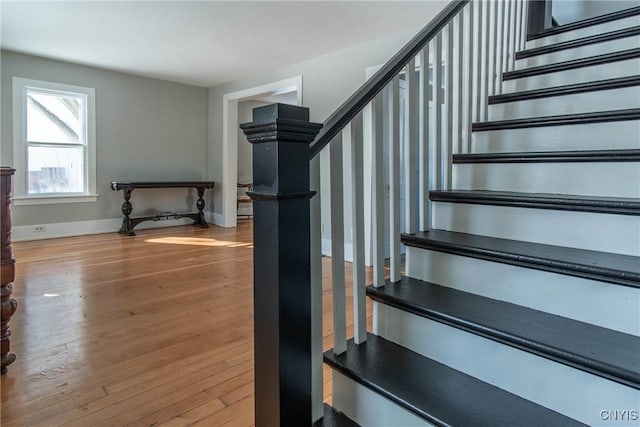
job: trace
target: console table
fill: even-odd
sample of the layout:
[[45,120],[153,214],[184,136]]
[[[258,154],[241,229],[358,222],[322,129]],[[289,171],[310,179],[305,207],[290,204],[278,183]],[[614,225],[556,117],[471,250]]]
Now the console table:
[[1,258],[1,269],[0,273],[1,283],[0,289],[1,301],[1,322],[0,335],[1,357],[1,374],[7,373],[7,366],[14,362],[16,358],[15,354],[10,353],[10,339],[9,322],[17,308],[17,301],[11,297],[12,293],[12,285],[15,275],[15,262],[12,249],[11,240],[11,230],[12,226],[10,209],[12,188],[12,180],[15,170],[8,167],[1,167],[0,172],[0,232],[1,242],[0,246]]
[[[190,218],[194,220],[193,226],[204,228],[208,228],[203,211],[205,204],[203,197],[205,190],[214,188],[214,182],[196,181],[189,181],[187,182],[111,182],[111,189],[117,191],[122,189],[125,200],[121,208],[123,215],[123,220],[122,225],[118,233],[127,236],[134,236],[133,228],[138,224],[142,222],[151,220],[156,221],[164,219],[176,219],[184,217]],[[198,199],[196,205],[198,211],[193,213],[163,213],[154,216],[138,217],[129,217],[133,209],[130,201],[131,195],[134,189],[150,189],[172,188],[196,188],[198,195]]]

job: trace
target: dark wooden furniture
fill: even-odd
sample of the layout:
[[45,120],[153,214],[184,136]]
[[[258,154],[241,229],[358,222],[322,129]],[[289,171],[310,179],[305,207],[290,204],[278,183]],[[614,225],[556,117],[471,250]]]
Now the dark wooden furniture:
[[253,192],[253,184],[251,183],[242,184],[238,183],[237,186],[238,190],[237,199],[237,217],[240,218],[249,219],[253,217],[253,213],[249,214],[240,214],[239,212],[241,204],[248,204],[253,205],[253,200],[247,193]]
[[17,301],[11,297],[12,293],[12,284],[14,280],[15,272],[15,263],[11,243],[11,213],[10,209],[12,188],[12,180],[15,170],[8,167],[2,167],[0,177],[0,190],[1,194],[0,207],[0,226],[1,240],[0,244],[1,262],[0,278],[1,316],[0,338],[1,354],[1,374],[7,373],[7,366],[14,362],[16,358],[15,354],[10,353],[10,339],[9,322],[17,307]]
[[[111,188],[116,191],[123,190],[124,201],[121,208],[123,215],[123,220],[122,225],[118,233],[123,235],[130,236],[135,235],[133,228],[138,224],[142,222],[151,220],[156,221],[164,219],[176,219],[184,217],[190,218],[194,220],[193,226],[204,228],[208,228],[203,211],[205,204],[203,197],[205,190],[214,188],[215,182],[197,181],[188,181],[184,182],[111,182]],[[154,216],[138,217],[133,218],[129,216],[133,210],[130,200],[133,190],[142,188],[150,189],[173,188],[196,188],[199,197],[196,204],[198,211],[193,213],[163,213]]]

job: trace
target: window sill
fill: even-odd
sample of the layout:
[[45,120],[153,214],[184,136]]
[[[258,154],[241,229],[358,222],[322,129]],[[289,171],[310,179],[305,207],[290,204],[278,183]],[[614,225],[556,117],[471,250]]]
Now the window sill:
[[96,202],[99,195],[97,194],[90,195],[72,195],[50,196],[41,196],[15,197],[12,199],[15,206],[26,205],[34,205],[57,204],[80,203]]

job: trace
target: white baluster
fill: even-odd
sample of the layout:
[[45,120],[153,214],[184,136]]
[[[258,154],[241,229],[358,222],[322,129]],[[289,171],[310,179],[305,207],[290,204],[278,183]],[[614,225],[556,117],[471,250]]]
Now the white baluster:
[[343,176],[342,151],[342,137],[339,133],[330,144],[330,172],[331,226],[331,259],[333,306],[334,352],[340,354],[346,351],[346,319],[345,296],[345,275],[344,252],[344,229]]
[[[369,171],[373,171],[373,153],[374,139],[373,135],[375,131],[374,122],[373,103],[369,102],[364,108],[362,112],[363,128],[363,171],[367,171],[367,179],[364,179],[364,184],[363,189],[364,193],[368,199],[372,197],[373,191],[372,179],[370,179]],[[373,231],[373,199],[370,199],[364,206],[364,215],[365,219],[364,228],[365,256],[365,266],[373,266],[373,239],[372,235]]]
[[435,39],[434,48],[433,82],[434,128],[433,161],[433,189],[442,189],[442,161],[441,163],[443,139],[442,138],[442,87],[442,71],[441,67],[442,63],[442,33],[438,33]]
[[503,48],[504,44],[505,29],[504,22],[504,11],[505,1],[498,1],[495,3],[496,11],[496,65],[494,77],[494,94],[498,94],[502,93],[502,73],[504,61],[504,52]]
[[405,139],[404,150],[405,182],[405,233],[414,233],[416,230],[416,221],[417,217],[416,212],[416,169],[417,137],[416,133],[417,129],[417,116],[416,99],[418,90],[415,75],[415,58],[412,58],[405,68],[405,110],[404,135]]
[[385,123],[386,127],[385,132],[386,144],[389,149],[389,188],[390,210],[389,214],[390,228],[390,281],[393,283],[400,281],[401,262],[400,253],[400,181],[401,177],[400,164],[399,112],[399,78],[397,75],[385,89],[385,102],[386,118]]
[[352,120],[343,132],[344,143],[351,147],[351,180],[352,214],[353,280],[354,339],[355,344],[360,344],[366,341],[366,304],[365,285],[366,287],[364,236],[364,206],[363,161],[363,125],[361,113]]
[[483,1],[479,0],[475,4],[474,10],[475,30],[472,42],[475,46],[474,58],[474,62],[472,67],[476,84],[474,89],[473,106],[474,110],[473,119],[475,121],[480,121],[482,117],[482,98],[483,76],[482,71],[485,45],[483,43]]
[[[489,39],[488,48],[489,54],[488,58],[487,93],[488,96],[495,94],[495,82],[497,51],[496,53],[497,43],[497,6],[495,1],[489,1],[487,5],[489,13],[488,16],[488,35]],[[488,116],[488,105],[486,108],[487,112],[485,117],[485,121]],[[487,98],[483,102],[487,103]]]
[[322,358],[323,348],[322,314],[322,268],[321,235],[320,166],[320,156],[317,156],[310,161],[310,189],[317,192],[310,202],[310,264],[311,286],[311,335],[312,339],[311,346],[312,382],[312,419],[317,420],[323,416],[323,362]]
[[421,65],[419,77],[420,82],[419,106],[419,180],[418,184],[419,198],[419,224],[420,230],[427,231],[430,227],[430,209],[431,205],[428,198],[430,169],[429,164],[429,149],[430,145],[429,132],[430,113],[429,104],[430,93],[429,84],[429,70],[430,66],[429,49],[428,43],[421,52]]
[[379,93],[373,101],[373,126],[374,124],[372,155],[372,171],[371,175],[372,183],[372,241],[373,263],[373,285],[376,287],[384,286],[385,282],[384,270],[385,266],[384,245],[385,236],[384,194],[385,189],[383,159],[383,108],[382,95]]
[[482,13],[481,18],[482,24],[481,28],[482,50],[482,55],[479,64],[481,68],[481,86],[480,97],[478,101],[480,104],[480,113],[479,120],[482,121],[486,120],[488,115],[487,100],[489,93],[490,55],[490,28],[489,24],[490,8],[490,1],[484,2],[483,0],[482,5]]
[[508,11],[507,34],[506,54],[507,61],[507,65],[505,69],[508,71],[514,70],[515,51],[514,47],[515,43],[515,24],[516,4],[516,0],[509,0],[506,6]]
[[523,0],[521,0],[520,28],[520,50],[524,50],[526,48],[527,34],[526,25],[527,27],[528,11],[528,3]]
[[466,45],[466,62],[464,66],[467,73],[467,101],[465,121],[464,127],[465,131],[464,136],[464,140],[463,153],[471,153],[471,136],[472,138],[471,127],[474,116],[473,110],[475,89],[474,84],[475,81],[474,76],[474,69],[477,69],[474,59],[474,45],[473,41],[475,36],[474,31],[474,3],[470,2],[466,9],[467,24],[466,27],[467,32]]
[[455,85],[457,97],[455,106],[456,122],[456,131],[454,149],[456,153],[462,153],[464,149],[463,140],[464,129],[463,118],[463,114],[464,110],[463,105],[463,96],[467,80],[464,65],[463,51],[464,41],[464,10],[457,15],[455,23],[457,24],[456,41],[455,45],[457,50],[456,63],[454,70],[455,76]]
[[[515,4],[514,30],[514,46],[513,51],[515,52],[519,50],[521,45],[521,28],[520,23],[521,25],[522,7],[522,0],[514,0]],[[515,56],[514,61],[513,69],[515,69]]]
[[451,21],[446,28],[446,61],[445,70],[446,74],[445,83],[445,95],[446,99],[445,103],[446,111],[445,115],[446,125],[446,143],[443,148],[442,166],[444,173],[443,181],[446,189],[451,189],[452,177],[451,159],[453,143],[454,117],[454,82],[453,77],[454,73],[453,52],[455,46],[454,41],[453,23]]
[[[522,13],[522,4],[523,4],[522,0],[515,0],[514,30],[514,42],[513,51],[514,53],[520,50],[520,40],[521,36],[520,25],[520,20]],[[516,70],[515,61],[515,54],[514,59],[513,69]]]

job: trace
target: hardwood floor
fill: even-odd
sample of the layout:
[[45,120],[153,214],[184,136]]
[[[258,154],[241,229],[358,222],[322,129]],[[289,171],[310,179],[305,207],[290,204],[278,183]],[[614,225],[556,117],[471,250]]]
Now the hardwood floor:
[[[11,350],[19,357],[2,379],[1,416],[2,426],[230,426],[239,427],[253,425],[252,227],[250,222],[242,221],[237,229],[211,228],[205,231],[188,226],[139,231],[133,239],[110,234],[18,243],[14,244],[17,272],[13,294],[20,304],[11,322]],[[329,259],[325,258],[323,268],[323,325],[325,349],[330,348],[332,338],[330,272]],[[347,311],[350,327],[352,302],[350,264],[347,264]],[[330,399],[330,371],[325,366],[325,398]]]

